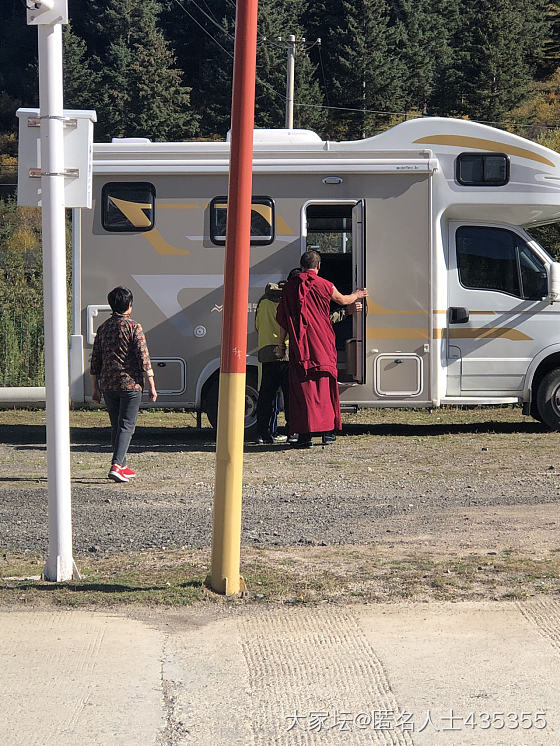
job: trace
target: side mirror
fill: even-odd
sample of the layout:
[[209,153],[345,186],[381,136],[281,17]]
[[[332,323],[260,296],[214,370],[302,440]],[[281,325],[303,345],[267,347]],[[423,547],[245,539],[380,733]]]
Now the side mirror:
[[552,262],[548,269],[548,294],[547,298],[551,303],[560,301],[560,262]]

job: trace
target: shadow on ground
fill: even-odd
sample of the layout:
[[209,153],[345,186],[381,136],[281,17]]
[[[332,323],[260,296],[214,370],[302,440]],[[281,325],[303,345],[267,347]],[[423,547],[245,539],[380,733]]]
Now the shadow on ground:
[[483,434],[487,433],[504,434],[528,434],[549,432],[549,428],[538,422],[530,420],[526,422],[511,422],[489,421],[472,423],[396,424],[387,423],[379,424],[344,424],[343,435],[409,436],[435,436],[459,434]]
[[[526,422],[510,422],[488,421],[475,423],[394,424],[390,423],[376,424],[345,424],[341,437],[365,435],[403,437],[415,436],[430,437],[458,434],[531,434],[548,432],[548,428],[540,423],[530,420]],[[215,451],[215,431],[210,428],[197,429],[192,427],[178,428],[139,426],[136,430],[130,449],[131,453],[149,448],[166,452],[189,451]],[[44,425],[11,425],[3,428],[0,437],[1,443],[18,445],[22,451],[28,448],[45,448],[46,434]],[[72,452],[110,451],[110,428],[88,427],[72,427],[71,432]],[[268,446],[257,445],[247,441],[245,445],[253,451],[280,450],[279,444]]]

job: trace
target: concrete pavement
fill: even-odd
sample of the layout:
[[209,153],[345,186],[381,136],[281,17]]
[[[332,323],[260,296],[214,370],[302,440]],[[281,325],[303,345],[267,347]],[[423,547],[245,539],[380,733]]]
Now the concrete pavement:
[[485,602],[297,607],[232,603],[193,609],[55,610],[0,609],[0,745],[137,746],[316,744],[477,745],[560,746],[560,599],[544,598],[521,602]]

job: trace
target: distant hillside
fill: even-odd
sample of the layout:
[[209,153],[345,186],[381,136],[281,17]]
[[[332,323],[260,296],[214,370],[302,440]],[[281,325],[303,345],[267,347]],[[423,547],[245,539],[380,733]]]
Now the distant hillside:
[[[543,0],[335,0],[260,0],[256,111],[257,127],[280,127],[284,125],[287,36],[296,35],[295,126],[313,129],[323,136],[334,139],[367,137],[412,114],[464,116],[541,136],[559,121],[555,113],[560,36],[558,4]],[[97,109],[96,141],[108,140],[113,136],[146,136],[158,140],[223,137],[229,127],[235,0],[87,0],[69,0],[70,25],[65,28],[65,103],[68,108]],[[15,109],[38,104],[36,28],[27,26],[22,0],[3,0],[3,23],[0,28],[0,134],[16,131]],[[10,156],[14,142],[5,137],[0,145],[3,156]]]

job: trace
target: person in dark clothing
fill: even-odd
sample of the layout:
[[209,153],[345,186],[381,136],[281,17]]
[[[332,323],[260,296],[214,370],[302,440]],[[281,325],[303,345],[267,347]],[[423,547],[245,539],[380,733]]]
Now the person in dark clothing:
[[289,368],[290,408],[289,431],[300,433],[296,447],[305,448],[312,446],[311,433],[322,432],[324,445],[333,442],[335,438],[334,431],[341,429],[341,420],[337,376],[337,357],[334,333],[330,316],[330,301],[342,306],[348,306],[367,296],[367,289],[361,288],[348,295],[342,295],[331,282],[319,277],[320,265],[320,255],[314,251],[307,251],[300,258],[300,274],[295,274],[286,284],[279,304],[276,318],[281,328],[278,354],[284,354],[286,346],[286,337],[289,337]]
[[111,423],[112,464],[107,477],[118,482],[127,482],[136,475],[127,465],[127,453],[136,424],[145,378],[149,391],[149,401],[155,402],[157,398],[153,371],[145,336],[141,324],[131,319],[133,296],[129,288],[117,287],[108,293],[108,301],[113,313],[99,328],[95,338],[90,365],[94,401],[99,403],[103,395]]
[[[276,319],[276,312],[282,293],[284,282],[267,284],[264,294],[258,304],[255,319],[255,327],[258,334],[258,358],[261,365],[261,378],[257,408],[257,424],[258,442],[267,443],[275,443],[274,425],[276,417],[276,403],[278,388],[282,389],[286,419],[288,421],[289,402],[288,397],[289,386],[288,381],[288,358],[286,350],[281,358],[278,354],[279,333],[280,328]],[[281,440],[279,435],[276,440]]]

